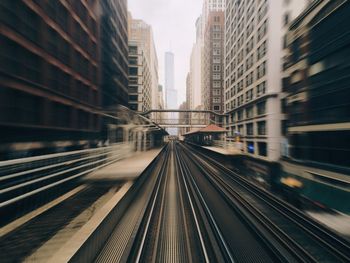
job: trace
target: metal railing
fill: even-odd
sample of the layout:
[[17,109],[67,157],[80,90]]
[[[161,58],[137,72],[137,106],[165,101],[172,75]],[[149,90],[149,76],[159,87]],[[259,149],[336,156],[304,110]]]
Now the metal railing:
[[92,172],[116,161],[127,157],[131,154],[133,147],[131,143],[119,143],[112,146],[61,153],[4,161],[0,162],[0,208],[7,206],[34,195],[51,188]]

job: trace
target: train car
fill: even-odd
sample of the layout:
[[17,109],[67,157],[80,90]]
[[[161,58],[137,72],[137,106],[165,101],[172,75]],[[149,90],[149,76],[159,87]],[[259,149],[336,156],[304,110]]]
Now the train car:
[[350,215],[350,175],[338,170],[325,170],[322,166],[314,164],[312,166],[296,162],[286,161],[281,161],[281,176],[279,179],[279,183],[281,188],[288,197],[301,198],[305,198],[320,206],[336,210]]

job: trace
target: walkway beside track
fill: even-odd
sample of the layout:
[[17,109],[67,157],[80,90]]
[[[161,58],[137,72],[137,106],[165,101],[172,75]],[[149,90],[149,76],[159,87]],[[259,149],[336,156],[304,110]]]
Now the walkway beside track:
[[201,146],[204,148],[217,153],[228,156],[243,155],[245,154],[239,150],[236,149],[226,148],[211,146]]
[[[6,262],[15,258],[19,260],[42,262],[46,262],[53,254],[60,255],[58,251],[64,251],[64,257],[69,254],[67,251],[75,252],[82,244],[95,228],[98,223],[102,221],[124,196],[135,180],[139,177],[158,155],[162,149],[161,148],[134,154],[94,172],[80,179],[80,181],[76,189],[71,190],[68,197],[61,197],[27,214],[5,226],[0,229],[0,254],[1,262]],[[74,211],[75,213],[71,212],[68,217],[67,211]],[[31,240],[32,242],[24,242],[24,240]],[[75,208],[69,207],[74,204]]]
[[143,152],[137,153],[133,155],[105,167],[97,171],[90,174],[83,179],[87,181],[94,180],[92,181],[99,180],[116,180],[125,181],[134,180],[138,178],[146,168],[156,157],[160,152],[162,148],[158,148]]

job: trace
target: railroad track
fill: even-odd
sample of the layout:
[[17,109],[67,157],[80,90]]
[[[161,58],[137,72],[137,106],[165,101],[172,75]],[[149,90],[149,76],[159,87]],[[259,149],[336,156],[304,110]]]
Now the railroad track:
[[[110,214],[107,218],[107,227],[97,227],[87,246],[81,249],[71,258],[71,262],[91,261],[98,262],[349,262],[349,243],[293,207],[198,151],[176,141],[170,141],[153,163],[136,181],[115,209],[113,224],[109,224]],[[50,232],[54,233],[60,227],[54,225]],[[24,247],[27,254],[35,247]],[[96,192],[97,197],[107,190],[101,189],[101,193]],[[18,242],[9,240],[9,246]],[[86,200],[87,205],[94,200]],[[73,207],[80,207],[79,202]],[[38,222],[38,228],[43,226]],[[87,193],[89,197],[94,195]]]
[[183,154],[187,156],[187,160],[192,160],[195,165],[232,207],[257,235],[261,240],[270,250],[275,252],[278,259],[282,261],[289,261],[294,259],[299,262],[350,262],[350,245],[346,240],[293,207],[261,188],[253,184],[241,176],[228,169],[213,159],[192,148],[182,145]]
[[[107,242],[96,258],[95,262],[238,262],[281,262],[280,258],[267,249],[255,235],[249,231],[244,222],[234,215],[231,208],[226,205],[219,216],[209,201],[214,201],[220,209],[225,202],[217,194],[213,200],[208,200],[208,194],[197,181],[194,175],[200,171],[189,166],[184,155],[180,150],[177,142],[170,142],[164,154],[161,167],[155,170],[153,175],[149,177],[134,201],[120,222],[115,228]],[[230,224],[234,225],[237,237],[233,236],[234,241],[226,240],[227,234],[222,231],[229,229]],[[126,228],[131,228],[127,239],[122,233]],[[225,229],[221,224],[226,220]],[[134,224],[130,218],[134,218]]]
[[[203,233],[204,226],[199,223],[199,217],[195,209],[193,201],[188,187],[183,180],[183,175],[173,143],[171,142],[166,150],[162,159],[162,164],[160,168],[155,170],[153,174],[148,179],[142,190],[138,195],[137,199],[128,210],[124,217],[114,230],[104,247],[96,258],[96,262],[204,262],[209,262],[209,256],[213,256],[213,250],[208,251],[208,247],[203,243],[205,242]],[[124,219],[131,217],[137,215],[135,221],[136,223],[132,224],[133,233],[129,235],[130,239],[121,241],[120,236],[120,232],[124,229],[130,227],[130,220]],[[143,212],[139,207],[144,207]]]

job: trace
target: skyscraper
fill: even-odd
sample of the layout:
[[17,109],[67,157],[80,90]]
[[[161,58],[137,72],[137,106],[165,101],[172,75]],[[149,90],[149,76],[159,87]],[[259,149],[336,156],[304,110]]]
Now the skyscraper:
[[[166,108],[169,109],[177,109],[177,90],[175,89],[174,78],[174,54],[171,52],[166,52],[165,55],[165,82],[166,104]],[[170,128],[172,129],[168,129],[169,134],[172,135],[176,135],[177,133],[177,129],[175,128]],[[177,118],[177,114],[173,113],[169,113],[167,118],[170,120],[171,119],[175,119]]]
[[73,1],[0,1],[0,25],[1,29],[0,38],[0,122],[1,135],[0,142],[10,144],[32,142],[41,142],[66,141],[67,146],[74,142],[80,144],[82,138],[89,138],[98,134],[100,127],[100,121],[96,111],[100,108],[99,69],[99,23],[97,2],[77,0]]
[[218,113],[223,113],[223,84],[224,72],[223,67],[224,59],[223,61],[224,45],[224,11],[210,11],[207,19],[207,23],[205,26],[204,41],[203,64],[204,62],[202,75],[203,75],[202,100],[205,109],[214,111]]
[[113,112],[117,105],[120,104],[127,106],[128,104],[128,29],[127,6],[127,0],[114,1],[110,0],[101,0],[99,2],[101,10],[100,25],[101,61],[101,77],[102,99],[102,106],[104,110]]
[[129,12],[129,40],[138,43],[139,48],[143,52],[148,64],[150,75],[150,83],[151,105],[151,109],[157,109],[159,104],[158,101],[158,87],[159,83],[158,68],[158,59],[154,42],[153,31],[151,26],[144,21],[139,19],[133,19]]
[[202,19],[203,18],[199,17],[196,22],[196,41],[193,46],[190,59],[190,66],[189,79],[190,83],[188,83],[187,88],[192,90],[187,91],[191,94],[190,98],[187,98],[187,107],[190,109],[198,109],[202,105],[201,94],[201,84],[202,74],[201,70],[202,56]]
[[166,102],[166,108],[169,109],[176,109],[177,107],[177,90],[175,89],[174,78],[174,54],[171,52],[166,52],[165,55],[165,82]]
[[283,137],[282,130],[284,117],[283,108],[281,104],[282,93],[281,84],[282,75],[283,37],[286,31],[285,25],[294,17],[303,10],[308,1],[304,0],[276,1],[267,0],[263,1],[228,1],[226,12],[225,55],[225,111],[229,116],[226,120],[229,137],[237,141],[242,141],[242,151],[254,161],[274,162],[280,158],[280,147]]
[[128,16],[129,24],[128,32],[129,38],[129,104],[132,109],[140,112],[144,112],[152,109],[156,109],[159,107],[158,96],[158,60],[153,38],[152,27],[142,20],[138,19],[133,19],[130,12]]
[[130,109],[139,112],[143,112],[151,110],[151,87],[151,83],[150,70],[149,63],[147,57],[141,47],[141,43],[134,41],[129,41],[129,105]]

